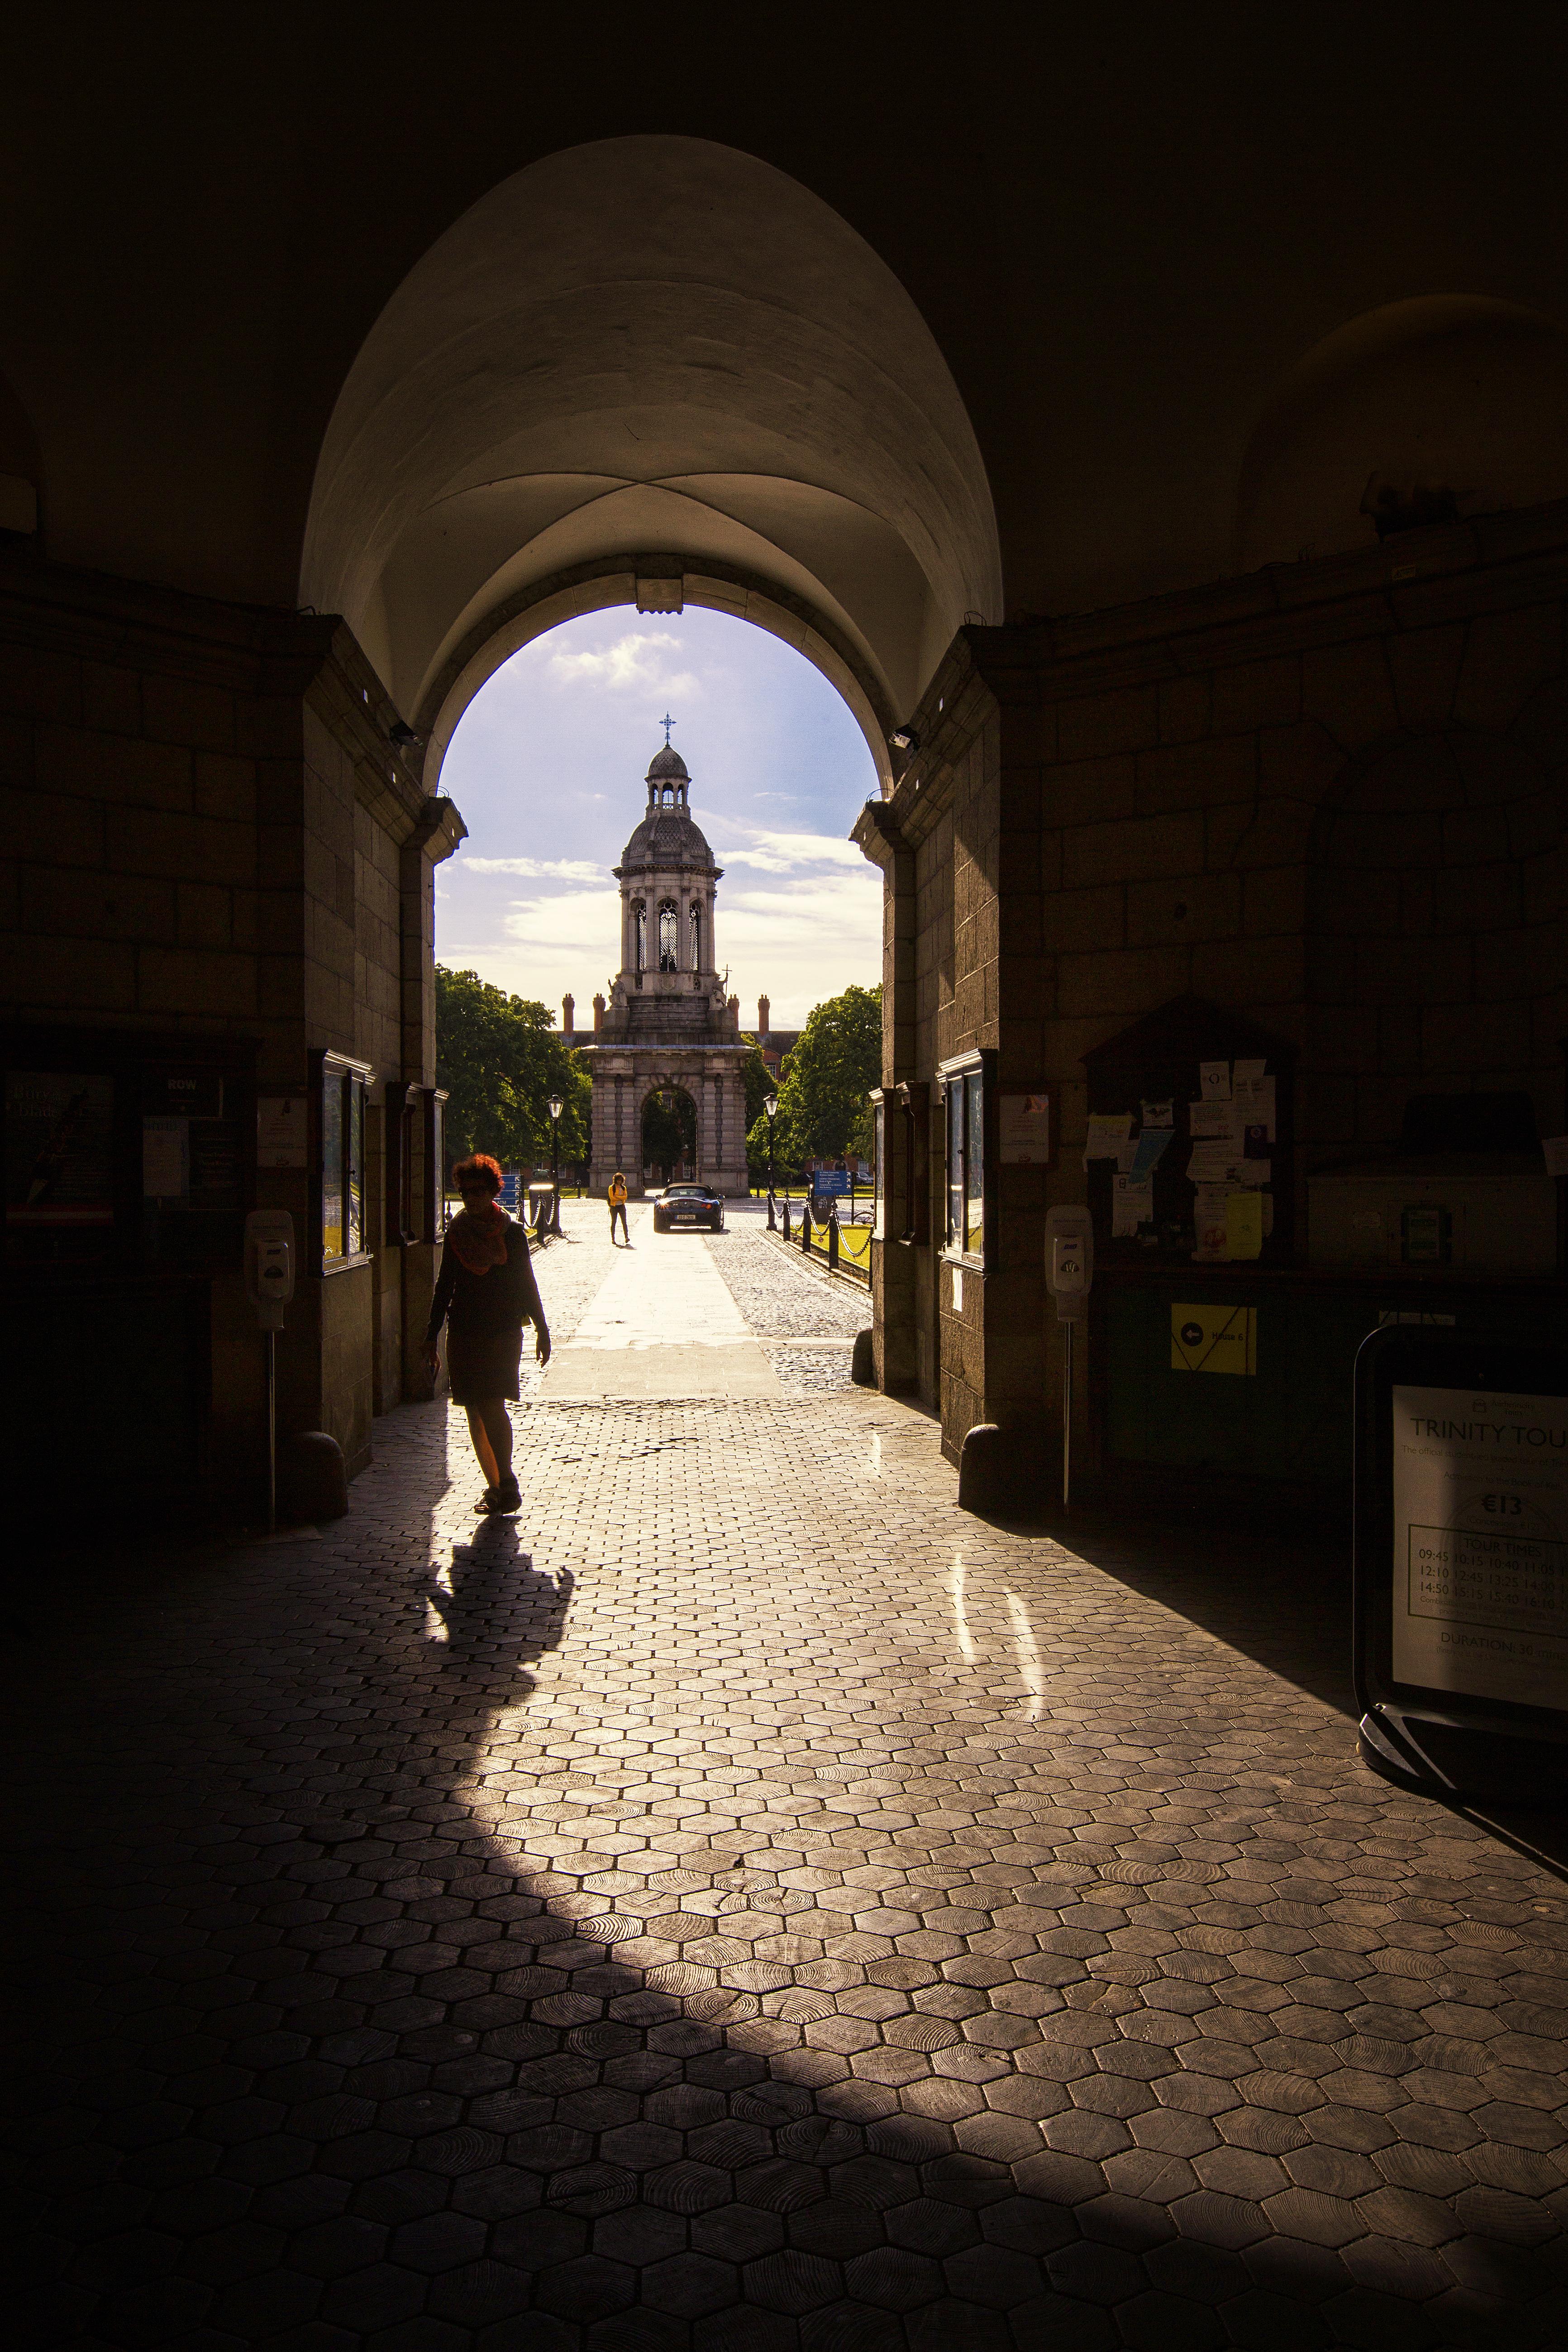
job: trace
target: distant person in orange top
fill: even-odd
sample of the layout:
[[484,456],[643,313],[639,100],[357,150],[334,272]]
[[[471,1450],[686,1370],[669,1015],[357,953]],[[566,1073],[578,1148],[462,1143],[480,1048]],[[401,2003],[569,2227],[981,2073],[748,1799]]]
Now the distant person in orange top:
[[519,1399],[521,1327],[526,1320],[536,1327],[536,1358],[542,1367],[551,1358],[551,1339],[531,1262],[526,1232],[498,1204],[503,1172],[493,1157],[479,1155],[459,1163],[453,1172],[464,1206],[446,1233],[442,1269],[436,1289],[424,1349],[431,1371],[439,1370],[439,1333],[449,1316],[447,1358],[453,1400],[466,1409],[473,1447],[487,1482],[481,1511],[507,1517],[520,1508],[521,1494],[512,1468],[512,1430],[506,1402]]
[[617,1171],[611,1179],[607,1193],[610,1213],[611,1244],[615,1245],[616,1222],[618,1218],[626,1245],[629,1247],[629,1234],[626,1218],[627,1185],[624,1173]]

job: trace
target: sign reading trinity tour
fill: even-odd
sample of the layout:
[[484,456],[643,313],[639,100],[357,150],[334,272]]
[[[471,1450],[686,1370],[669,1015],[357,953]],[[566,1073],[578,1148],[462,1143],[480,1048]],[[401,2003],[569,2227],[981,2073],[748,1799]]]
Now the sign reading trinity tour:
[[1397,1326],[1372,1336],[1358,1355],[1354,1664],[1363,1758],[1388,1776],[1447,1795],[1558,1803],[1568,1791],[1568,1349],[1451,1339]]

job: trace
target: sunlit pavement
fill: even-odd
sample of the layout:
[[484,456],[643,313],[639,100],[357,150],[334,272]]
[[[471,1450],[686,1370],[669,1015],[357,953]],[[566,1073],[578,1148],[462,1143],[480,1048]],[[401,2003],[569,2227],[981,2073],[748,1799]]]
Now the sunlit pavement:
[[[1563,2342],[1563,1885],[1478,1824],[1384,1787],[1355,1763],[1332,1565],[1298,1548],[1132,1538],[1062,1547],[961,1516],[928,1419],[843,1381],[818,1392],[557,1402],[538,1383],[519,1411],[521,1517],[483,1523],[459,1419],[437,1405],[390,1415],[349,1517],[317,1538],[149,1560],[96,1529],[27,1564],[13,1697],[14,1988],[11,2208],[42,2282],[26,2304],[26,2342],[621,2352],[1237,2345],[1546,2346]],[[722,1240],[652,1236],[616,1260],[587,1203],[539,1264],[560,1337],[616,1339],[616,1301],[645,1338],[780,1367],[793,1351],[840,1361],[860,1303],[792,1265],[739,1214]]]

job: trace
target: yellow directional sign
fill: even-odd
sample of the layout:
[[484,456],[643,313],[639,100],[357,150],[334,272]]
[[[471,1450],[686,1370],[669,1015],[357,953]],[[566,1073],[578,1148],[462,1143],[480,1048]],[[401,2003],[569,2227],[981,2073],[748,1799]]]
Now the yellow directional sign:
[[1174,1371],[1195,1371],[1250,1375],[1257,1374],[1257,1309],[1244,1306],[1173,1303],[1171,1309],[1171,1369]]

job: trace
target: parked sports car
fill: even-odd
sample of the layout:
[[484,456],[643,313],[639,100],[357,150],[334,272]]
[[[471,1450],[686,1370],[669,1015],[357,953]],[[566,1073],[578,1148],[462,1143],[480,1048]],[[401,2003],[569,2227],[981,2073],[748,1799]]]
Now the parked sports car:
[[704,1225],[715,1232],[724,1231],[724,1208],[722,1196],[702,1183],[676,1183],[667,1187],[654,1204],[653,1220],[655,1233],[666,1233],[675,1228]]

